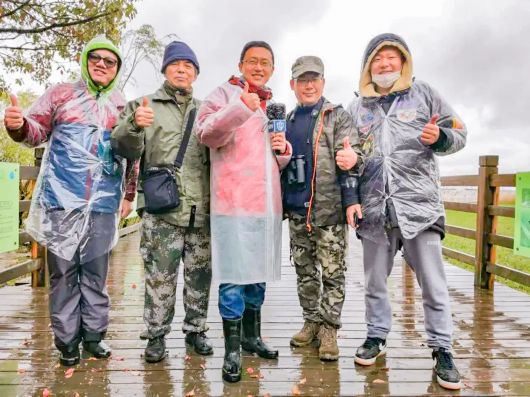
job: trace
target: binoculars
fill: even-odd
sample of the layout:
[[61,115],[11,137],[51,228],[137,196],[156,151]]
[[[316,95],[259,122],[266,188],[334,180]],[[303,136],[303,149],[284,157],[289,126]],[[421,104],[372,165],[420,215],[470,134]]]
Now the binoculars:
[[296,155],[298,156],[293,156],[287,168],[287,182],[289,185],[302,184],[306,184],[305,171],[305,155]]

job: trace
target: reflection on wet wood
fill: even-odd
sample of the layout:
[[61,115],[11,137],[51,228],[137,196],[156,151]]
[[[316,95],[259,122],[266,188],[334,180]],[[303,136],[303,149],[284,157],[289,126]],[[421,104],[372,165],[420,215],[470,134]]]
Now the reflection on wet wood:
[[[286,235],[284,241],[282,281],[268,286],[266,304],[263,310],[263,336],[281,351],[279,360],[265,360],[246,354],[243,362],[244,368],[252,368],[264,377],[256,379],[245,373],[240,384],[231,385],[221,382],[223,355],[222,325],[217,310],[217,289],[213,287],[208,321],[215,352],[209,357],[196,356],[184,346],[183,335],[180,330],[183,314],[182,301],[178,300],[173,332],[167,337],[168,357],[163,363],[146,364],[141,357],[146,342],[138,340],[139,335],[145,328],[142,317],[144,287],[142,262],[138,251],[139,235],[134,234],[122,239],[113,253],[108,289],[112,299],[111,322],[107,338],[116,356],[123,357],[124,361],[83,359],[71,378],[66,379],[64,368],[55,368],[59,357],[53,345],[53,335],[49,325],[47,293],[46,289],[21,286],[0,288],[0,396],[42,396],[44,387],[50,390],[52,396],[72,396],[77,392],[81,396],[156,396],[185,395],[193,391],[195,396],[226,396],[291,395],[295,383],[303,396],[374,395],[452,395],[433,382],[430,349],[426,346],[421,293],[411,268],[403,267],[399,252],[389,281],[394,319],[393,330],[388,339],[388,356],[371,367],[364,368],[354,365],[353,356],[365,337],[362,258],[360,243],[352,235],[348,257],[347,296],[343,314],[343,328],[338,332],[341,357],[338,362],[324,363],[317,359],[317,345],[295,349],[289,346],[289,339],[303,324],[296,291],[296,275],[290,261]],[[454,353],[465,387],[459,395],[530,395],[530,296],[498,284],[494,295],[487,291],[473,290],[473,274],[448,264],[446,268],[454,320]],[[176,295],[182,297],[182,277]],[[373,383],[377,378],[385,383]]]

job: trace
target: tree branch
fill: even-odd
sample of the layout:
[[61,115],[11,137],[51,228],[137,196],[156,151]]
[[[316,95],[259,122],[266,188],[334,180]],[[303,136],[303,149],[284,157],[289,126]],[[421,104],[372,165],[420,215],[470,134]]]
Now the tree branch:
[[24,3],[23,3],[19,6],[13,10],[5,13],[6,14],[0,15],[0,20],[2,20],[2,18],[11,16],[11,15],[15,14],[15,13],[23,8],[31,2],[31,0],[28,0]]
[[66,45],[60,45],[56,44],[56,45],[48,47],[38,47],[30,48],[21,46],[17,47],[7,46],[0,46],[0,49],[15,50],[34,51],[40,51],[53,50],[54,48],[63,47],[69,47]]
[[8,28],[0,29],[0,33],[8,33],[31,34],[40,33],[57,28],[62,27],[72,26],[82,24],[96,20],[111,14],[110,12],[106,12],[101,14],[90,17],[82,20],[66,23],[55,23],[45,27],[36,29],[20,29]]

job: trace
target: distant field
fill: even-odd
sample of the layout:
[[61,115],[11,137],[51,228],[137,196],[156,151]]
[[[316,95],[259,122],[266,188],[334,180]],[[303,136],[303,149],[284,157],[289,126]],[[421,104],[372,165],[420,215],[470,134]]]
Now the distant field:
[[[530,258],[525,257],[513,254],[513,250],[501,247],[497,247],[497,263],[516,269],[530,273]],[[449,210],[446,210],[446,223],[450,225],[458,226],[472,229],[476,229],[476,214]],[[443,242],[443,246],[453,249],[461,251],[468,254],[475,255],[475,241],[452,235],[447,235]],[[514,219],[511,218],[499,217],[497,234],[513,237],[514,233]],[[519,284],[497,277],[496,280],[512,287],[530,294],[530,288],[522,286]],[[452,259],[446,258],[447,261],[460,267],[473,271],[473,267],[458,261]],[[505,203],[502,205],[511,205]]]

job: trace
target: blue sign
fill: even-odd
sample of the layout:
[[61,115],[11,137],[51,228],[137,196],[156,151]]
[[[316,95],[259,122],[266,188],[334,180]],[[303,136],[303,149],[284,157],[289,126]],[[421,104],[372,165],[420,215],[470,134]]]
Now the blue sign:
[[286,120],[270,120],[268,124],[268,129],[270,134],[271,133],[286,132]]

